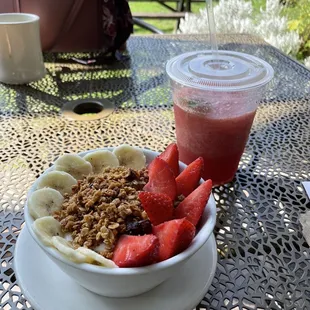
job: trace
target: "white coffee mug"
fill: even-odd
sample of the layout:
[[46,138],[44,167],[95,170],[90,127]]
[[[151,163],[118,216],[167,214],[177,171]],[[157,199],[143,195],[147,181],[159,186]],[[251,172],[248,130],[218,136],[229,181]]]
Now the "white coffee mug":
[[45,74],[45,70],[42,53],[40,37],[39,21],[39,17],[33,14],[11,13],[0,14],[0,82],[11,84],[24,84],[41,79]]

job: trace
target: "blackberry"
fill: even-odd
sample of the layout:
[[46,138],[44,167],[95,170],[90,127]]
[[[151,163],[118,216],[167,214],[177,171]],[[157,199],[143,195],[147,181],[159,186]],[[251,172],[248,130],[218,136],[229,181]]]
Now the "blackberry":
[[142,220],[138,221],[130,221],[126,223],[126,234],[131,235],[143,235],[152,233],[152,226],[150,221],[148,220]]

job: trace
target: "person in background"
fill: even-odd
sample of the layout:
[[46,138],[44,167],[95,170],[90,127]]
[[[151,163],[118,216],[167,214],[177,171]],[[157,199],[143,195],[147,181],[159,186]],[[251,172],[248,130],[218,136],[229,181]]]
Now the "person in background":
[[118,50],[123,49],[128,38],[133,31],[133,22],[131,12],[127,0],[43,0],[0,0],[0,13],[16,12],[37,14],[40,18],[40,30],[42,46],[42,51],[71,52],[96,51],[100,51],[104,53],[113,53]]

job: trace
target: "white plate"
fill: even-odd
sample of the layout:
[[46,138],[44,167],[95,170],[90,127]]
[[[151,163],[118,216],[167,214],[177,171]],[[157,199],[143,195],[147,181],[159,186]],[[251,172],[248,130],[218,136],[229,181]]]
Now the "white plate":
[[217,252],[215,239],[213,233],[209,238],[205,245],[186,263],[178,275],[168,280],[154,289],[148,292],[138,296],[129,298],[109,298],[97,295],[83,288],[64,273],[53,263],[34,241],[31,237],[26,227],[24,227],[21,232],[18,238],[15,250],[14,261],[14,267],[17,280],[25,296],[36,310],[86,310],[90,309],[111,310],[118,310],[122,309],[131,310],[188,310],[192,309],[201,301],[211,284],[215,272],[217,260]]

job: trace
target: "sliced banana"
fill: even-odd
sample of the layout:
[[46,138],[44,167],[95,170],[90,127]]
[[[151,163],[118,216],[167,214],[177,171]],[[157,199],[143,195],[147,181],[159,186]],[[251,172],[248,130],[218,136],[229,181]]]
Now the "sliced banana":
[[115,148],[113,152],[115,154],[119,161],[120,166],[123,166],[131,168],[137,170],[144,168],[146,164],[146,159],[144,153],[140,150],[134,147],[125,144]]
[[72,242],[73,240],[72,234],[71,233],[67,233],[62,237],[65,237],[63,238],[69,242]]
[[55,236],[63,236],[63,234],[61,230],[61,226],[59,222],[51,216],[45,216],[47,217],[43,217],[36,219],[32,225],[33,230],[44,245],[49,246],[53,246],[52,242],[52,238]]
[[40,177],[37,187],[39,189],[46,187],[49,187],[54,189],[58,191],[63,195],[66,193],[71,193],[72,191],[72,186],[76,184],[77,182],[78,181],[69,174],[65,172],[59,171],[52,171]]
[[52,243],[55,248],[62,254],[67,258],[72,261],[76,263],[82,263],[87,262],[87,259],[85,255],[81,253],[74,249],[70,243],[71,242],[69,242],[63,238],[58,236],[54,236],[53,238],[52,236]]
[[60,210],[61,206],[63,202],[64,198],[57,190],[50,188],[42,188],[32,193],[27,203],[30,215],[35,219],[51,215],[56,211]]
[[79,156],[74,154],[64,154],[55,161],[55,165],[54,169],[58,171],[63,171],[68,173],[78,180],[82,179],[83,177],[88,175],[92,172],[92,168],[91,164]]
[[84,156],[84,159],[92,165],[93,171],[93,172],[97,174],[101,172],[102,172],[103,168],[106,167],[110,166],[111,167],[115,167],[119,166],[119,162],[117,158],[112,152],[104,150],[100,151],[98,151],[92,152]]
[[82,247],[81,247],[76,250],[77,251],[82,254],[87,258],[87,262],[90,263],[95,263],[108,268],[118,268],[118,266],[111,260],[107,259],[101,255],[92,250]]
[[105,250],[106,250],[106,245],[103,243],[101,243],[101,244],[95,247],[94,250],[95,252],[99,252],[99,253]]

